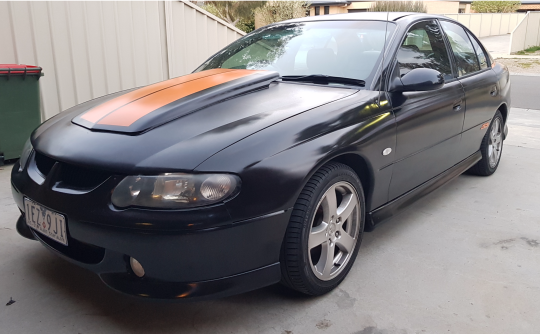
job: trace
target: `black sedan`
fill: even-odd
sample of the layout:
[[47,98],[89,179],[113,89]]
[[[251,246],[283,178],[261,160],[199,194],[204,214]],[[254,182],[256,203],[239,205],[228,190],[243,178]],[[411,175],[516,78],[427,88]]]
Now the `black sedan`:
[[510,85],[508,69],[494,61],[469,29],[445,17],[406,13],[360,13],[297,19],[266,26],[244,36],[210,58],[192,74],[92,100],[62,112],[35,129],[12,173],[13,196],[22,213],[16,228],[22,236],[36,240],[61,257],[97,273],[106,285],[116,290],[141,297],[179,299],[213,298],[244,292],[279,282],[308,295],[321,295],[335,288],[345,278],[357,257],[363,233],[465,171],[486,177],[497,170],[507,130]]

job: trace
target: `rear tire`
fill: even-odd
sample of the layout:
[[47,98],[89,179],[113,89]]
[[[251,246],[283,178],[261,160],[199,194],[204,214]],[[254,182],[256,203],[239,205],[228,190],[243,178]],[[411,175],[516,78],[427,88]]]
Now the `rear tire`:
[[482,155],[482,159],[473,166],[468,171],[472,174],[483,176],[488,176],[493,174],[497,169],[502,155],[503,145],[503,133],[504,123],[502,115],[498,109],[481,143],[480,151]]
[[355,172],[349,167],[340,163],[331,162],[324,165],[312,176],[303,189],[295,204],[285,236],[281,253],[282,284],[305,294],[317,296],[329,292],[341,283],[350,270],[355,260],[362,238],[364,230],[364,196],[361,183]]

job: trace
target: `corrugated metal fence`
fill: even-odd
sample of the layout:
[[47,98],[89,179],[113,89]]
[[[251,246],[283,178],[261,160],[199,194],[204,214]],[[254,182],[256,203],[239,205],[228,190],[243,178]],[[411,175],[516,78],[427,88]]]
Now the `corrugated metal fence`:
[[164,80],[191,72],[213,53],[245,34],[241,31],[187,1],[157,2],[120,1],[115,2],[0,2],[0,63],[17,63],[43,66],[45,76],[41,79],[42,119],[47,119],[62,111],[75,105],[103,95]]
[[[245,34],[241,31],[187,1],[165,1],[149,2],[129,1],[107,2],[4,2],[0,1],[0,63],[17,63],[43,66],[45,76],[41,79],[42,119],[47,119],[62,111],[75,105],[103,95],[164,80],[191,72],[213,53]],[[508,14],[449,14],[445,15],[464,24],[479,37],[510,33],[525,16],[524,12]]]
[[475,13],[471,14],[442,14],[457,21],[469,28],[477,37],[484,37],[511,33],[526,14],[524,13]]

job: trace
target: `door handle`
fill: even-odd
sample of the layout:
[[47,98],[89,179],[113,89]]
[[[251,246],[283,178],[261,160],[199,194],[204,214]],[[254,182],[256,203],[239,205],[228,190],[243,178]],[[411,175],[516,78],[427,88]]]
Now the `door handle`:
[[453,110],[456,111],[462,110],[461,109],[462,100],[458,100],[460,101],[456,101],[453,106]]
[[495,86],[491,88],[490,93],[491,96],[496,96],[498,92],[497,87]]

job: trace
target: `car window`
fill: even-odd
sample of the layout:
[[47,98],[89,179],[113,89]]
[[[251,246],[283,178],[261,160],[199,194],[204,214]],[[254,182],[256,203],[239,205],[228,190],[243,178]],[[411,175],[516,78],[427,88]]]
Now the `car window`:
[[395,29],[395,25],[379,21],[323,21],[319,22],[309,22],[280,24],[264,27],[239,39],[220,51],[196,70],[201,71],[216,68],[264,70],[278,71],[281,76],[300,76],[318,74],[366,80],[374,76],[374,72],[381,57],[384,45],[385,37],[390,38]]
[[478,42],[475,37],[468,33],[467,33],[473,45],[477,55],[481,70],[489,68],[488,67],[487,57],[484,51]]
[[458,76],[463,76],[480,70],[476,53],[471,42],[464,29],[458,25],[447,21],[441,21],[442,27],[448,38],[455,57],[458,69]]
[[417,23],[410,28],[406,35],[406,37],[399,50],[397,55],[400,71],[400,76],[403,76],[413,69],[418,68],[430,68],[438,71],[443,74],[446,81],[452,79],[453,77],[447,50],[441,31],[435,20],[430,20]]

